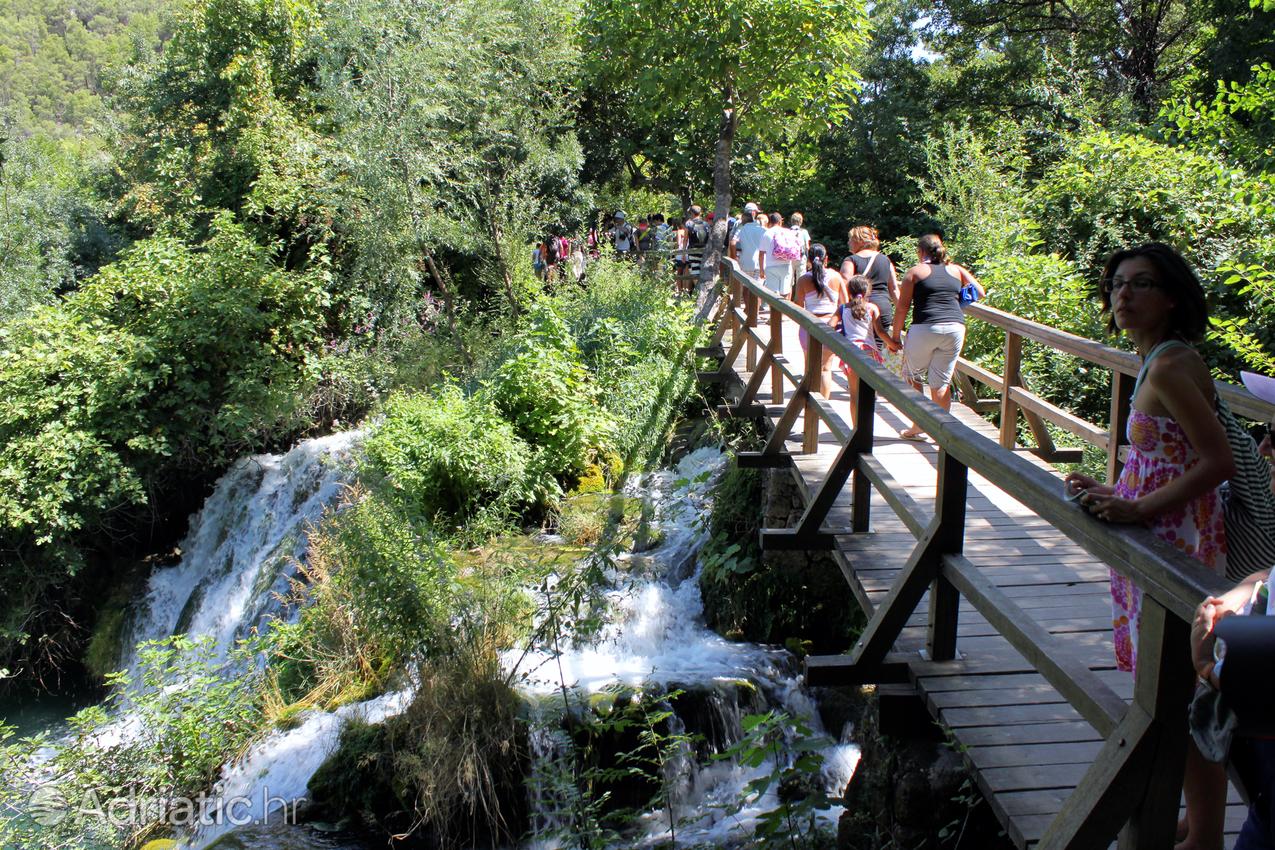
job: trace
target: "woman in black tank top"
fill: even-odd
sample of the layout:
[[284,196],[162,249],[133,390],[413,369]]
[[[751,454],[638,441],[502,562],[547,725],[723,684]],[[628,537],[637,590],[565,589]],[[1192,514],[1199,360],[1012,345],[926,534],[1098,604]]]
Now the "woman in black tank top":
[[[950,383],[964,342],[965,322],[959,299],[960,288],[972,283],[981,299],[985,294],[983,287],[969,271],[949,261],[945,247],[937,235],[929,234],[918,240],[918,262],[904,276],[892,329],[893,340],[899,343],[904,319],[911,308],[912,320],[904,350],[908,379],[919,392],[922,372],[927,377],[932,399],[945,410],[950,409],[952,397]],[[899,434],[906,439],[924,439],[921,429],[913,424]]]
[[[899,295],[899,286],[892,261],[879,251],[880,242],[877,230],[871,226],[860,225],[850,229],[848,242],[851,253],[845,260],[853,267],[852,271],[843,265],[843,277],[847,278],[856,274],[865,275],[871,282],[873,286],[868,300],[880,309],[882,326],[889,329],[893,323],[894,307]],[[882,349],[885,341],[877,338],[877,348]]]

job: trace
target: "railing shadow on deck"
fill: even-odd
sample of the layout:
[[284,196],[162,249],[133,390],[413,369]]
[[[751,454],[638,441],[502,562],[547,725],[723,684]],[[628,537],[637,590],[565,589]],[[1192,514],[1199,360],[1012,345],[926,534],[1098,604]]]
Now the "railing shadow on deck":
[[[1172,847],[1187,743],[1186,707],[1195,681],[1189,660],[1189,628],[1197,603],[1225,589],[1226,581],[1142,528],[1102,523],[1062,497],[1060,479],[1012,450],[1018,408],[1026,411],[1038,438],[1045,428],[1031,417],[1051,420],[1109,450],[1109,475],[1119,469],[1119,440],[1022,389],[1017,366],[1023,338],[1039,341],[1113,370],[1112,429],[1122,431],[1136,356],[978,304],[968,314],[1007,329],[1006,378],[963,362],[962,375],[1001,389],[1001,446],[994,443],[920,395],[816,317],[742,274],[733,259],[720,266],[726,294],[717,306],[714,344],[732,336],[720,370],[704,378],[725,379],[742,353],[751,376],[731,414],[760,417],[767,409],[757,401],[768,378],[771,405],[785,404],[786,383],[795,387],[762,452],[740,454],[740,466],[784,467],[793,461],[784,448],[799,416],[804,415],[802,452],[816,452],[822,421],[841,448],[795,528],[762,531],[762,546],[769,549],[832,549],[835,535],[821,526],[846,483],[852,482],[852,532],[869,533],[871,499],[874,488],[918,540],[886,599],[874,609],[860,639],[847,655],[808,658],[807,675],[812,683],[899,682],[901,663],[886,656],[928,590],[927,650],[931,661],[949,661],[955,657],[959,602],[962,594],[1105,740],[1096,759],[1041,838],[1041,850],[1084,850],[1104,846],[1118,834],[1120,849]],[[1133,699],[1129,705],[1090,669],[1085,658],[1037,623],[963,555],[968,470],[973,470],[1033,511],[1105,565],[1134,580],[1145,591]],[[877,397],[886,399],[925,430],[939,447],[936,499],[932,516],[920,509],[873,454],[873,425]],[[860,379],[855,428],[850,428],[817,389],[824,347],[848,364]],[[1270,417],[1272,408],[1238,387],[1219,384],[1219,393],[1244,415]],[[797,323],[810,337],[801,372],[782,350],[784,322]],[[758,318],[762,304],[770,308],[765,334]]]

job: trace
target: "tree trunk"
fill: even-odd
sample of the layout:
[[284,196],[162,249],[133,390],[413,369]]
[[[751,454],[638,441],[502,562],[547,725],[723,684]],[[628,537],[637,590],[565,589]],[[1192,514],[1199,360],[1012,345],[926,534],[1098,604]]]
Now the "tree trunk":
[[724,252],[732,194],[731,183],[731,168],[733,153],[733,143],[738,123],[738,115],[733,103],[734,95],[733,89],[728,85],[725,95],[725,104],[715,149],[713,180],[715,204],[714,209],[714,222],[709,241],[705,250],[697,292],[698,313],[701,320],[706,319],[711,312],[714,300],[711,296],[718,277],[719,265]]

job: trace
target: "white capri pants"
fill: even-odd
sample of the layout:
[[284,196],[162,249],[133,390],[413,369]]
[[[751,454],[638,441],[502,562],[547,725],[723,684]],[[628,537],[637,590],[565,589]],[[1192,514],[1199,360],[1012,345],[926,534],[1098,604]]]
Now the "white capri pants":
[[903,348],[906,367],[911,378],[918,383],[927,378],[929,387],[934,390],[942,390],[951,383],[956,363],[962,349],[966,331],[965,323],[958,322],[940,322],[935,324],[912,325],[907,332]]
[[785,296],[791,292],[793,281],[791,273],[792,267],[788,261],[773,265],[768,265],[765,270],[765,286],[772,291]]

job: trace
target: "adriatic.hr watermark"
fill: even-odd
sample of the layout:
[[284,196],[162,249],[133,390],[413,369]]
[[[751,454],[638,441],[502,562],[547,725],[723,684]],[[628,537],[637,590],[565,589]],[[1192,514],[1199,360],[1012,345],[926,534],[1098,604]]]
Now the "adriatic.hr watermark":
[[195,797],[157,797],[133,793],[105,798],[93,788],[77,791],[73,797],[50,784],[34,789],[28,800],[27,814],[40,826],[54,827],[72,818],[99,820],[117,829],[134,829],[145,826],[159,825],[185,829],[227,825],[244,826],[254,823],[297,824],[297,808],[304,800],[274,796],[264,787],[242,796],[223,796],[216,794],[202,794]]

